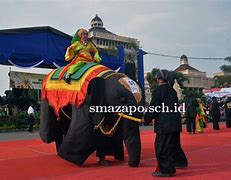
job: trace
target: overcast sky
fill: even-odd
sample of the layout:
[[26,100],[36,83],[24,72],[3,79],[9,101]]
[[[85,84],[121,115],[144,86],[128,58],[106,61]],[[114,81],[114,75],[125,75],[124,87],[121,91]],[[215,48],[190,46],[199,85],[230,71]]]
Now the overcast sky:
[[[106,29],[118,35],[132,37],[138,39],[143,49],[148,52],[175,55],[181,56],[183,54],[196,57],[226,57],[231,55],[231,0],[212,0],[208,1],[204,0],[161,0],[159,1],[153,0],[74,0],[76,1],[64,0],[0,0],[0,29],[40,26],[50,26],[71,35],[80,27],[89,29],[91,19],[97,14],[100,16]],[[149,55],[145,55],[144,59],[145,73],[155,67],[173,70],[179,66],[179,59],[161,57]],[[227,62],[223,61],[201,60],[189,60],[190,65],[201,71],[206,72],[210,77],[214,73],[220,71],[219,67]],[[7,74],[10,68],[6,66],[0,66],[1,75],[0,78],[1,83],[0,90],[0,95],[3,95],[4,91],[9,87],[9,82]],[[29,69],[30,72],[36,72],[47,73],[49,70],[35,70]],[[11,70],[26,71],[12,67]]]

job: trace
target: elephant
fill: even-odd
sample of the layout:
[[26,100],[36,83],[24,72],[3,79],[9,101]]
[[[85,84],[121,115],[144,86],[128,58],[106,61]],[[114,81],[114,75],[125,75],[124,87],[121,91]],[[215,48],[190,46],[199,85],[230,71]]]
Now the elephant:
[[[123,140],[128,153],[128,165],[136,168],[139,164],[141,156],[141,144],[139,126],[137,119],[141,118],[143,113],[133,111],[132,115],[127,113],[105,112],[96,112],[96,107],[125,107],[132,106],[137,107],[143,104],[142,91],[137,83],[121,73],[115,72],[105,66],[94,63],[88,63],[77,72],[77,75],[72,76],[71,84],[65,83],[63,79],[59,80],[56,78],[63,69],[54,70],[46,76],[43,82],[41,103],[40,126],[40,138],[46,143],[55,142],[58,155],[62,158],[75,164],[81,166],[90,155],[97,149],[101,149],[105,155],[114,154],[115,159],[123,160]],[[117,124],[114,134],[107,137],[102,132],[107,133],[102,130],[100,131],[99,125],[104,123],[104,128]],[[102,145],[106,142],[114,142],[109,153]],[[130,120],[135,119],[135,121]]]

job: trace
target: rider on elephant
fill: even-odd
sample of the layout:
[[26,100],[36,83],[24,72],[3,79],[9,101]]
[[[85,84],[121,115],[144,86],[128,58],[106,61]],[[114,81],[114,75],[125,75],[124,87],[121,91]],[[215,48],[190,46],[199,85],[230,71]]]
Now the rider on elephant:
[[[88,31],[84,29],[78,29],[72,39],[71,44],[67,49],[66,51],[65,58],[66,61],[73,61],[68,65],[67,69],[68,67],[64,80],[68,83],[70,83],[70,76],[80,69],[84,65],[87,63],[91,62],[95,62],[100,63],[101,59],[101,57],[100,57],[97,49],[93,43],[89,41],[88,40]],[[94,57],[91,56],[91,53],[95,54],[94,55]]]

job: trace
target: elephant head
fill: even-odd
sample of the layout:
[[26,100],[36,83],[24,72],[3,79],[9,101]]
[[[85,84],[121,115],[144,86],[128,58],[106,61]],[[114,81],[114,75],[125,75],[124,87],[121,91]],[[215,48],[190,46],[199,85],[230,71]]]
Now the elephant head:
[[[111,124],[115,119],[119,118],[118,113],[114,112],[102,112],[90,111],[94,108],[102,106],[105,107],[112,107],[117,108],[121,106],[126,107],[131,106],[136,107],[142,104],[142,94],[141,90],[137,84],[123,74],[117,73],[112,73],[103,78],[101,77],[92,78],[88,85],[86,97],[83,104],[76,106],[76,104],[70,103],[62,109],[58,116],[48,98],[43,98],[41,102],[41,112],[40,135],[43,140],[48,143],[55,141],[58,146],[58,155],[65,159],[78,165],[82,165],[87,158],[92,153],[98,148],[100,148],[102,144],[99,137],[99,131],[95,128],[103,118],[106,124]],[[123,148],[122,140],[123,140],[127,149],[129,157],[128,164],[133,167],[139,166],[141,151],[141,147],[139,127],[139,123],[131,120],[124,115],[120,120],[118,127],[114,136],[118,137],[120,146],[114,146],[114,148]],[[133,111],[132,117],[140,118],[142,114]],[[45,82],[43,87],[46,87]],[[57,121],[57,116],[60,119]]]

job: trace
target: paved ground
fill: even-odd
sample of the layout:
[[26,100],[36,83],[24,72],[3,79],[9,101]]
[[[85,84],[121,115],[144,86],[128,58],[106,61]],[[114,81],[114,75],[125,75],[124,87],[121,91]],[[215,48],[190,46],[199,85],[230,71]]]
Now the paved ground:
[[[6,141],[19,140],[23,140],[36,139],[40,138],[39,136],[39,132],[38,130],[31,133],[26,131],[10,132],[4,132],[0,133],[0,141]],[[146,130],[152,130],[153,128],[153,126],[142,126],[140,127],[141,131]]]
[[26,131],[21,131],[23,132],[6,132],[0,133],[0,141],[5,141],[20,140],[36,139],[40,138],[39,137],[39,135],[38,131],[33,132],[35,133],[30,133]]
[[[0,141],[4,141],[19,140],[24,140],[35,139],[40,138],[39,135],[39,131],[37,130],[38,131],[34,131],[34,133],[30,133],[26,131],[10,132],[0,132]],[[142,131],[147,130],[152,130],[153,128],[153,126],[140,126],[140,130]],[[221,126],[222,125],[226,124],[224,122],[220,122]],[[185,131],[185,125],[183,125],[183,131]]]

